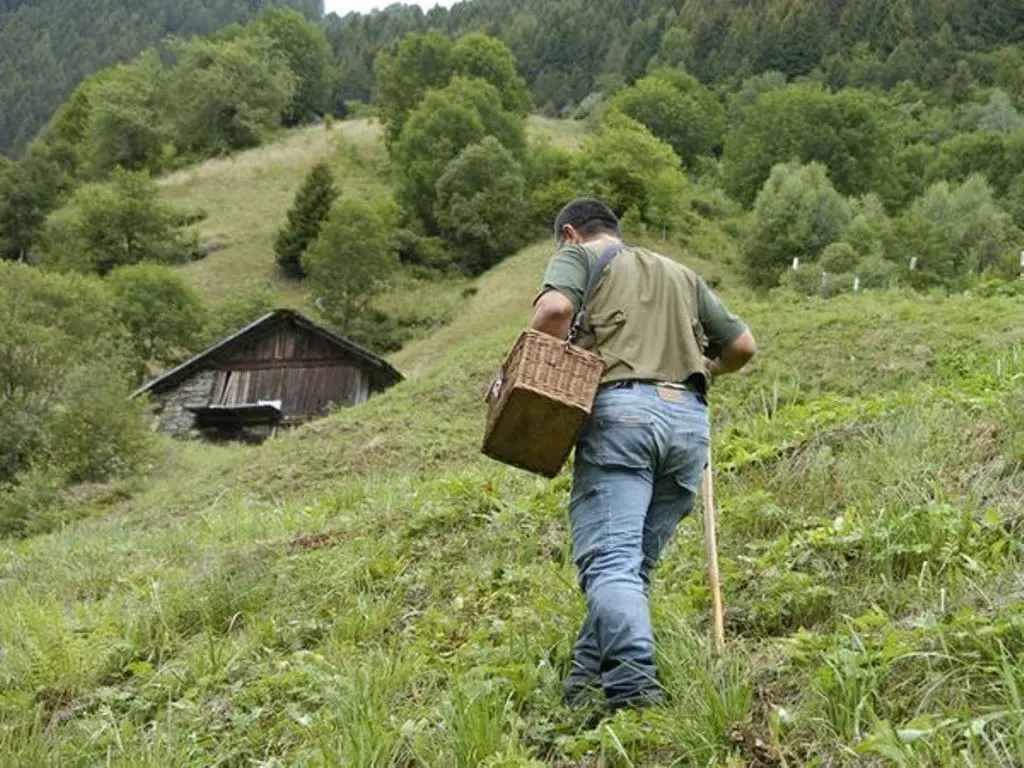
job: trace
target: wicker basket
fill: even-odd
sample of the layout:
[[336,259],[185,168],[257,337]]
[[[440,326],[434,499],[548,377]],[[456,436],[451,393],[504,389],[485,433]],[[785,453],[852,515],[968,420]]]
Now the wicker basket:
[[538,331],[525,330],[505,361],[487,396],[488,412],[483,452],[495,460],[550,478],[558,474],[565,463],[592,408],[604,366],[600,357],[579,347]]

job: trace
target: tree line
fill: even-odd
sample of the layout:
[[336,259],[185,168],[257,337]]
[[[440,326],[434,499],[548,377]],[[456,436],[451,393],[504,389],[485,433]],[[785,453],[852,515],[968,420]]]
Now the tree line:
[[390,48],[403,36],[435,29],[452,38],[476,30],[501,39],[511,48],[538,108],[566,114],[593,93],[607,93],[638,79],[656,62],[656,66],[683,67],[708,85],[733,87],[746,77],[767,71],[779,71],[789,79],[811,76],[833,87],[891,88],[904,81],[942,94],[948,101],[970,86],[998,86],[1019,97],[1024,65],[1019,47],[1024,37],[1021,0],[839,0],[827,3],[794,3],[790,0],[738,3],[728,0],[639,0],[627,4],[611,0],[475,0],[425,12],[413,6],[392,6],[377,14],[327,18],[327,29],[342,75],[344,97],[368,101],[373,91],[373,61],[379,51]]
[[18,156],[74,88],[88,76],[110,65],[134,59],[140,52],[171,35],[184,38],[207,35],[229,25],[248,21],[266,6],[290,6],[317,20],[323,15],[323,0],[136,0],[130,3],[120,0],[6,0],[0,4],[0,120],[0,153]]
[[281,128],[315,120],[327,110],[330,94],[330,48],[322,30],[295,10],[269,7],[248,24],[229,26],[210,38],[168,39],[129,62],[98,71],[79,84],[18,162],[0,157],[0,258],[25,259],[47,239],[44,227],[47,215],[68,199],[80,185],[102,181],[117,170],[154,174],[186,165],[201,159],[258,145]]

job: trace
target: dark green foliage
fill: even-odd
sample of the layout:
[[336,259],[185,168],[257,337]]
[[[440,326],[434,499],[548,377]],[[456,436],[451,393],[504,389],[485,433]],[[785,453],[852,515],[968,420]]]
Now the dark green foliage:
[[280,124],[296,93],[296,79],[276,44],[262,35],[246,35],[220,42],[203,39],[179,42],[175,46],[178,62],[168,75],[168,101],[175,106],[169,116],[177,143],[182,151],[204,156],[256,146]]
[[574,159],[571,153],[548,142],[530,144],[523,166],[527,193],[530,197],[531,214],[530,219],[534,226],[546,233],[560,210],[572,196],[571,181],[570,177],[573,169]]
[[127,402],[129,359],[124,333],[118,322],[105,287],[98,279],[77,275],[62,276],[20,264],[0,264],[0,408],[6,416],[0,420],[0,535],[38,530],[44,523],[44,513],[64,484],[106,479],[127,470],[144,458],[146,432],[137,407]]
[[330,85],[332,51],[323,30],[296,11],[289,8],[272,8],[263,11],[248,29],[271,38],[276,50],[287,62],[296,82],[295,93],[284,114],[284,124],[293,125],[307,122],[311,116],[323,114],[328,108]]
[[[1023,233],[1014,225],[1012,217],[997,205],[991,188],[981,176],[973,176],[960,186],[942,182],[935,184],[894,222],[891,256],[898,260],[907,280],[916,287],[943,286],[958,288],[965,286],[971,275],[980,275],[988,271],[1004,277],[1014,277],[1017,273],[1017,260]],[[916,257],[916,269],[909,271],[909,260]]]
[[145,172],[130,172],[117,168],[108,183],[96,183],[83,186],[73,196],[68,207],[51,217],[48,223],[46,263],[55,267],[103,275],[118,266],[135,264],[144,261],[171,263],[185,261],[194,250],[195,241],[181,232],[181,215],[158,200],[158,187]]
[[328,20],[328,31],[342,75],[344,97],[367,100],[372,86],[368,74],[375,54],[407,35],[435,29],[451,36],[482,29],[506,43],[514,53],[538,108],[559,112],[583,101],[589,94],[630,83],[653,67],[684,68],[705,83],[725,83],[774,69],[790,79],[805,76],[823,77],[830,87],[893,87],[906,80],[930,89],[943,89],[942,98],[961,97],[979,82],[997,85],[1016,98],[1024,81],[1024,69],[1016,43],[1021,42],[1020,24],[1010,20],[1018,6],[1001,0],[982,0],[968,4],[946,0],[888,3],[883,0],[842,0],[832,3],[794,4],[788,0],[770,0],[755,4],[721,0],[651,0],[626,4],[613,0],[476,0],[425,13],[417,7],[394,6],[372,16],[349,16]]
[[414,267],[422,267],[428,270],[442,270],[451,265],[453,261],[453,256],[443,238],[423,236],[409,229],[396,229],[392,235],[391,248],[402,264]]
[[669,144],[688,168],[695,168],[699,157],[711,154],[723,139],[725,124],[725,111],[712,92],[691,76],[674,70],[657,70],[616,96],[610,105],[647,127],[653,135]]
[[822,270],[831,274],[848,273],[853,271],[860,259],[858,252],[849,244],[845,242],[835,242],[825,248],[820,257],[819,264]]
[[107,70],[84,88],[90,108],[84,117],[78,149],[78,157],[83,175],[101,178],[118,166],[131,170],[158,167],[165,143],[170,139],[165,118],[168,106],[165,102],[165,73],[157,52],[150,50],[134,62]]
[[456,77],[445,88],[428,92],[423,100],[409,116],[396,149],[396,154],[401,172],[399,198],[405,209],[421,223],[428,234],[438,233],[435,212],[438,181],[448,165],[468,146],[478,143],[488,136],[493,136],[514,155],[520,156],[526,146],[521,117],[505,110],[499,93],[494,86],[484,80]]
[[338,195],[330,169],[323,161],[313,167],[304,180],[287,215],[287,222],[275,239],[274,248],[278,265],[289,276],[299,278],[306,276],[302,265],[302,256],[315,240]]
[[348,333],[360,316],[366,313],[369,301],[382,289],[398,262],[391,248],[393,213],[390,209],[353,199],[341,199],[335,204],[316,241],[302,259],[302,266],[309,276],[309,282],[318,307],[342,333]]
[[81,81],[94,72],[118,62],[131,60],[146,48],[157,44],[168,35],[187,37],[207,34],[235,22],[245,22],[266,6],[292,6],[315,18],[322,16],[322,0],[174,0],[134,0],[130,3],[120,0],[35,0],[19,4],[7,14],[0,10],[0,114],[0,152],[19,153]]
[[458,75],[485,80],[495,86],[501,94],[504,108],[509,111],[525,116],[529,111],[531,104],[525,82],[517,70],[517,62],[514,54],[504,43],[497,39],[481,33],[473,33],[460,38],[451,49],[451,68],[453,75]]
[[938,157],[928,169],[931,180],[947,179],[957,181],[963,181],[973,174],[984,174],[998,195],[1003,196],[1007,193],[1012,182],[1020,173],[1024,173],[1024,130],[1018,130],[1012,133],[979,130],[974,132],[959,134],[943,142],[939,150]]
[[[600,129],[586,139],[575,162],[570,185],[566,190],[572,193],[563,197],[563,203],[577,195],[584,194],[598,197],[605,201],[621,216],[629,214],[639,218],[640,222],[658,227],[669,226],[677,219],[685,202],[689,184],[679,167],[679,160],[669,145],[654,136],[641,124],[619,113],[611,113]],[[559,190],[566,186],[563,182],[554,181]]]
[[459,251],[459,262],[468,273],[474,275],[482,273],[522,247],[530,233],[525,225],[528,209],[524,179],[520,165],[512,154],[493,136],[489,136],[480,143],[469,146],[448,166],[438,181],[435,217],[446,240]]
[[38,151],[33,151],[22,162],[14,163],[0,156],[0,259],[28,260],[41,235],[46,216],[53,209],[64,186],[64,175],[57,164]]
[[381,108],[383,120],[386,127],[386,139],[390,147],[398,141],[410,113],[419,103],[428,90],[443,87],[451,80],[451,41],[435,29],[424,35],[413,35],[403,39],[394,55],[384,52],[376,58],[375,67],[374,98]]
[[482,80],[493,86],[499,95],[501,106],[511,113],[525,117],[531,104],[524,81],[517,71],[515,56],[502,41],[478,33],[466,35],[454,43],[435,29],[423,35],[411,35],[403,40],[394,54],[384,52],[377,58],[374,97],[380,106],[386,129],[386,140],[390,148],[395,147],[411,114],[429,91],[444,88],[456,77]]
[[109,274],[106,281],[111,293],[113,310],[120,324],[128,331],[134,351],[136,379],[140,383],[155,365],[156,371],[179,363],[198,350],[198,345],[205,322],[205,309],[195,289],[178,273],[162,265],[145,263],[119,267]]
[[745,204],[751,204],[775,164],[794,160],[806,163],[817,162],[824,164],[837,190],[846,195],[865,194],[883,181],[893,154],[893,142],[883,117],[883,108],[876,99],[865,93],[846,91],[835,94],[804,86],[793,86],[786,89],[765,93],[748,109],[742,123],[730,134],[726,142],[724,180],[727,191]]

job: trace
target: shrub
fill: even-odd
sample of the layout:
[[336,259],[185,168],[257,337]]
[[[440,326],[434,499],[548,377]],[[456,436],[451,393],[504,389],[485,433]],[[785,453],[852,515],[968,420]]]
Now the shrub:
[[677,219],[686,203],[689,184],[679,167],[679,160],[670,146],[650,133],[642,124],[620,113],[612,112],[599,131],[586,139],[577,157],[572,179],[575,194],[586,194],[601,198],[621,216],[632,208],[644,223],[660,227]]
[[182,232],[180,213],[163,204],[158,198],[158,187],[145,172],[131,172],[115,168],[108,183],[85,185],[75,193],[67,210],[55,214],[48,223],[49,250],[45,259],[55,267],[103,275],[118,266],[136,264],[143,261],[177,263],[185,261],[196,248],[196,237]]
[[64,484],[103,480],[128,471],[145,457],[148,437],[138,405],[127,401],[130,361],[125,335],[115,316],[107,287],[94,277],[49,273],[20,264],[0,264],[0,410],[5,416],[0,422],[0,531],[13,534],[35,529],[35,519]]
[[135,353],[135,370],[138,378],[144,377],[152,364],[167,367],[182,361],[197,349],[205,322],[205,309],[197,292],[180,274],[164,266],[153,264],[139,264],[117,268],[108,275],[107,283],[111,291],[114,311],[120,323],[128,330]]
[[825,167],[817,163],[805,166],[795,163],[776,166],[757,199],[754,211],[755,225],[744,250],[744,257],[748,280],[755,286],[771,287],[777,284],[779,277],[796,256],[803,263],[815,262],[827,245],[841,238],[850,220],[849,204],[834,189],[826,176]]
[[846,242],[837,242],[826,247],[821,256],[819,264],[822,270],[832,274],[851,272],[859,261],[859,255],[855,249]]
[[722,140],[725,128],[725,112],[713,93],[692,76],[675,70],[656,70],[652,74],[637,81],[635,85],[619,93],[613,100],[611,106],[646,126],[652,134],[670,145],[677,155],[688,168],[695,168],[700,157],[710,155]]

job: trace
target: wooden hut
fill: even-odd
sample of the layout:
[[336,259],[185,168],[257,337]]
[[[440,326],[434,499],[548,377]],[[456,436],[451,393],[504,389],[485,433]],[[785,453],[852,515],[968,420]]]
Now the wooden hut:
[[178,437],[196,432],[208,439],[239,439],[259,442],[281,427],[292,426],[325,414],[330,408],[356,405],[401,381],[403,377],[385,361],[352,342],[325,329],[298,312],[284,309],[272,312],[137,390],[131,397],[151,394],[157,430]]

